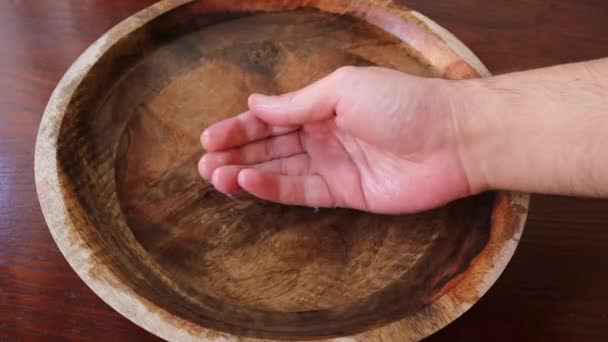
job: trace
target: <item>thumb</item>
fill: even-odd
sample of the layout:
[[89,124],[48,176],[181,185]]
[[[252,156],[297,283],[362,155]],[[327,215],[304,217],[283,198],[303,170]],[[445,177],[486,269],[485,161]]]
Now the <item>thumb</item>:
[[258,94],[254,94],[250,96],[248,101],[250,110],[257,116],[268,123],[275,125],[299,125],[312,122],[324,120],[332,117],[335,113],[335,108],[339,100],[340,90],[340,84],[343,80],[344,68],[340,68],[328,76],[297,91],[278,96],[267,96]]

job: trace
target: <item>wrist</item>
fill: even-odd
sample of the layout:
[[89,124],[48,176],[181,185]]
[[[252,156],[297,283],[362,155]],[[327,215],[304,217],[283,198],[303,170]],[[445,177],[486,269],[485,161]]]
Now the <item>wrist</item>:
[[500,97],[496,95],[485,79],[473,79],[475,80],[447,81],[446,84],[449,101],[449,110],[455,134],[455,144],[462,168],[468,182],[471,193],[476,194],[492,189],[494,185],[491,177],[495,158],[499,158],[496,151],[500,150],[497,145],[502,141],[500,135],[506,133],[496,128],[501,125],[496,122],[498,118],[494,111],[502,106]]
[[482,79],[458,81],[445,81],[454,125],[455,139],[462,166],[472,193],[488,190],[507,190],[556,194],[603,195],[608,192],[608,186],[605,131],[608,126],[608,103],[606,99],[608,84],[602,76],[608,66],[606,60],[509,74]]

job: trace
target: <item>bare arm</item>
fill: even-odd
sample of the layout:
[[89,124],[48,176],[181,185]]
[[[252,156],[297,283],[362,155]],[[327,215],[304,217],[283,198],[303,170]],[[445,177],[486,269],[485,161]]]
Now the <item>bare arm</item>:
[[591,196],[608,196],[608,59],[560,66],[506,75],[480,80],[455,82],[451,85],[454,98],[456,116],[461,133],[461,148],[465,169],[474,191],[486,189],[504,189],[543,193]]

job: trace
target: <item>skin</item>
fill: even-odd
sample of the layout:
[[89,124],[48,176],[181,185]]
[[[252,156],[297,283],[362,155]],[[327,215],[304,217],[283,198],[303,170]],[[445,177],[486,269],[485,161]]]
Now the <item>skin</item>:
[[246,192],[263,199],[286,204],[316,207],[346,207],[378,213],[394,214],[416,212],[437,207],[457,199],[492,189],[588,196],[608,196],[608,59],[474,80],[458,81],[419,78],[388,69],[345,67],[298,91],[278,96],[251,95],[247,112],[212,125],[201,134],[201,142],[207,152],[198,164],[200,175],[226,194]]

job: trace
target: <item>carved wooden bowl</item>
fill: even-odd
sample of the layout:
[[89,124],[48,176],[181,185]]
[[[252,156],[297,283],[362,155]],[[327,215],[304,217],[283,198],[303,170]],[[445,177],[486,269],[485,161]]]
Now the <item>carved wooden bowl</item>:
[[297,1],[169,0],[160,2],[127,19],[98,40],[71,67],[52,96],[41,123],[36,149],[36,181],[40,202],[53,237],[75,271],[103,300],[135,323],[157,335],[172,341],[328,340],[341,341],[402,341],[423,339],[458,317],[485,293],[505,267],[517,245],[527,213],[528,195],[512,193],[489,193],[461,200],[439,209],[415,215],[382,216],[341,209],[323,210],[282,206],[252,199],[233,199],[219,193],[197,175],[196,163],[202,152],[198,137],[203,129],[217,120],[243,112],[251,92],[282,93],[300,88],[343,65],[380,65],[427,77],[458,79],[489,75],[481,63],[459,41],[425,17],[389,1],[335,0]]

